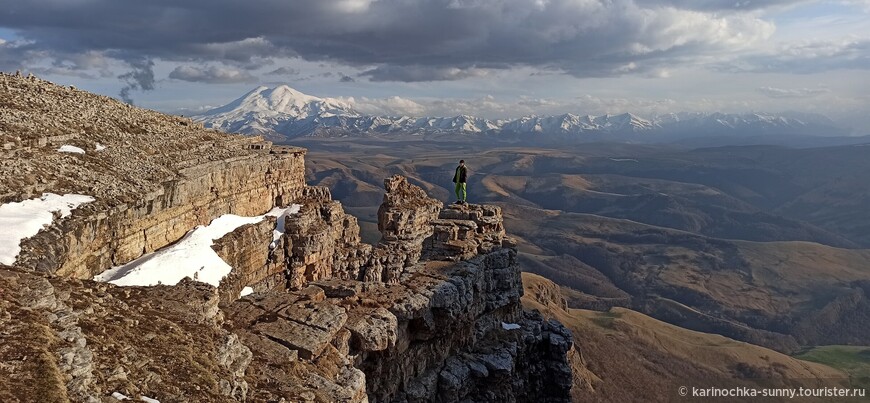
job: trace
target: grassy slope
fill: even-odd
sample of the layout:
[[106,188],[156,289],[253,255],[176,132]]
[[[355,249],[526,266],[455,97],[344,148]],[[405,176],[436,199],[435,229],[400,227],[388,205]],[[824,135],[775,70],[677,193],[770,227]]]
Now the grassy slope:
[[824,364],[842,371],[849,374],[855,384],[860,385],[866,388],[870,388],[870,347],[866,346],[851,346],[834,345],[830,346],[822,346],[814,347],[795,356],[797,358],[808,361]]

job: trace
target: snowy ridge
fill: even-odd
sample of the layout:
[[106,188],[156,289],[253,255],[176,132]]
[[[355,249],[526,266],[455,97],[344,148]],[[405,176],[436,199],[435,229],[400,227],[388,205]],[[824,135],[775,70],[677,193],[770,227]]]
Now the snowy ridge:
[[822,116],[794,113],[775,115],[753,113],[743,114],[701,113],[676,113],[659,115],[646,119],[630,113],[600,116],[567,114],[551,116],[528,116],[506,121],[496,121],[465,115],[450,117],[369,116],[357,112],[347,103],[338,99],[313,97],[284,85],[273,88],[259,87],[230,103],[193,118],[208,127],[223,131],[266,136],[277,140],[305,136],[326,136],[333,137],[387,134],[502,134],[516,136],[560,135],[565,136],[594,135],[630,135],[664,134],[707,135],[738,134],[743,135],[772,134],[802,134],[825,135],[844,134],[834,123]]

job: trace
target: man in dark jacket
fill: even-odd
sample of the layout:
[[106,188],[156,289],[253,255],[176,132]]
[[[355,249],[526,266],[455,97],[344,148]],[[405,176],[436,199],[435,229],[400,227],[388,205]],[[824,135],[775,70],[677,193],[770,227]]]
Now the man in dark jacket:
[[455,184],[455,192],[457,199],[457,204],[465,204],[467,192],[466,191],[467,169],[465,165],[464,160],[460,160],[459,165],[456,169],[454,174],[453,181]]

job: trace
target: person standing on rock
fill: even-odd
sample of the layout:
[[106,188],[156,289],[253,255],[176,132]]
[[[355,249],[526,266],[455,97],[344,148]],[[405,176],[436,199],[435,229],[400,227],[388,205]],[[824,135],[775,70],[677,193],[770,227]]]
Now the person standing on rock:
[[467,173],[467,169],[464,160],[460,160],[459,165],[456,169],[454,174],[453,181],[455,184],[455,192],[457,199],[457,204],[465,204],[466,202],[467,191],[466,187]]

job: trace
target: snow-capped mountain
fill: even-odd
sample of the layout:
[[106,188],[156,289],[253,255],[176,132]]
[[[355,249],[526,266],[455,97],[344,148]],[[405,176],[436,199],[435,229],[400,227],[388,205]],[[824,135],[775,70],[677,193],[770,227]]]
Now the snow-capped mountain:
[[582,116],[570,114],[543,117],[531,116],[509,121],[501,126],[501,130],[517,134],[535,133],[560,134],[605,133],[637,133],[646,132],[657,128],[656,124],[652,122],[631,114],[627,113],[622,115]]
[[320,98],[304,94],[285,85],[273,88],[259,87],[225,106],[208,111],[193,118],[210,127],[229,132],[265,135],[272,138],[327,135],[331,136],[398,133],[422,134],[435,133],[480,133],[496,130],[500,127],[494,122],[485,119],[462,115],[454,117],[412,117],[404,116],[396,117],[364,115],[354,110],[350,104],[341,100],[330,98]]
[[353,110],[350,105],[337,99],[312,97],[285,85],[272,88],[261,86],[226,105],[206,112],[202,115],[194,117],[210,127],[229,132],[270,135],[277,132],[289,137],[304,135],[324,124],[337,125],[345,124],[350,119],[358,119],[362,116]]
[[552,116],[527,116],[512,120],[496,121],[465,115],[450,117],[373,116],[359,113],[348,103],[339,99],[310,96],[284,85],[275,88],[259,87],[230,103],[193,118],[207,126],[229,132],[263,135],[274,140],[282,140],[302,136],[329,136],[333,137],[388,134],[406,134],[419,135],[432,134],[501,135],[514,137],[543,136],[571,137],[589,135],[603,135],[633,138],[655,134],[667,137],[734,135],[795,134],[827,135],[844,134],[831,121],[819,115],[791,113],[782,115],[705,113],[675,113],[658,115],[645,119],[630,113],[600,116],[567,114]]

